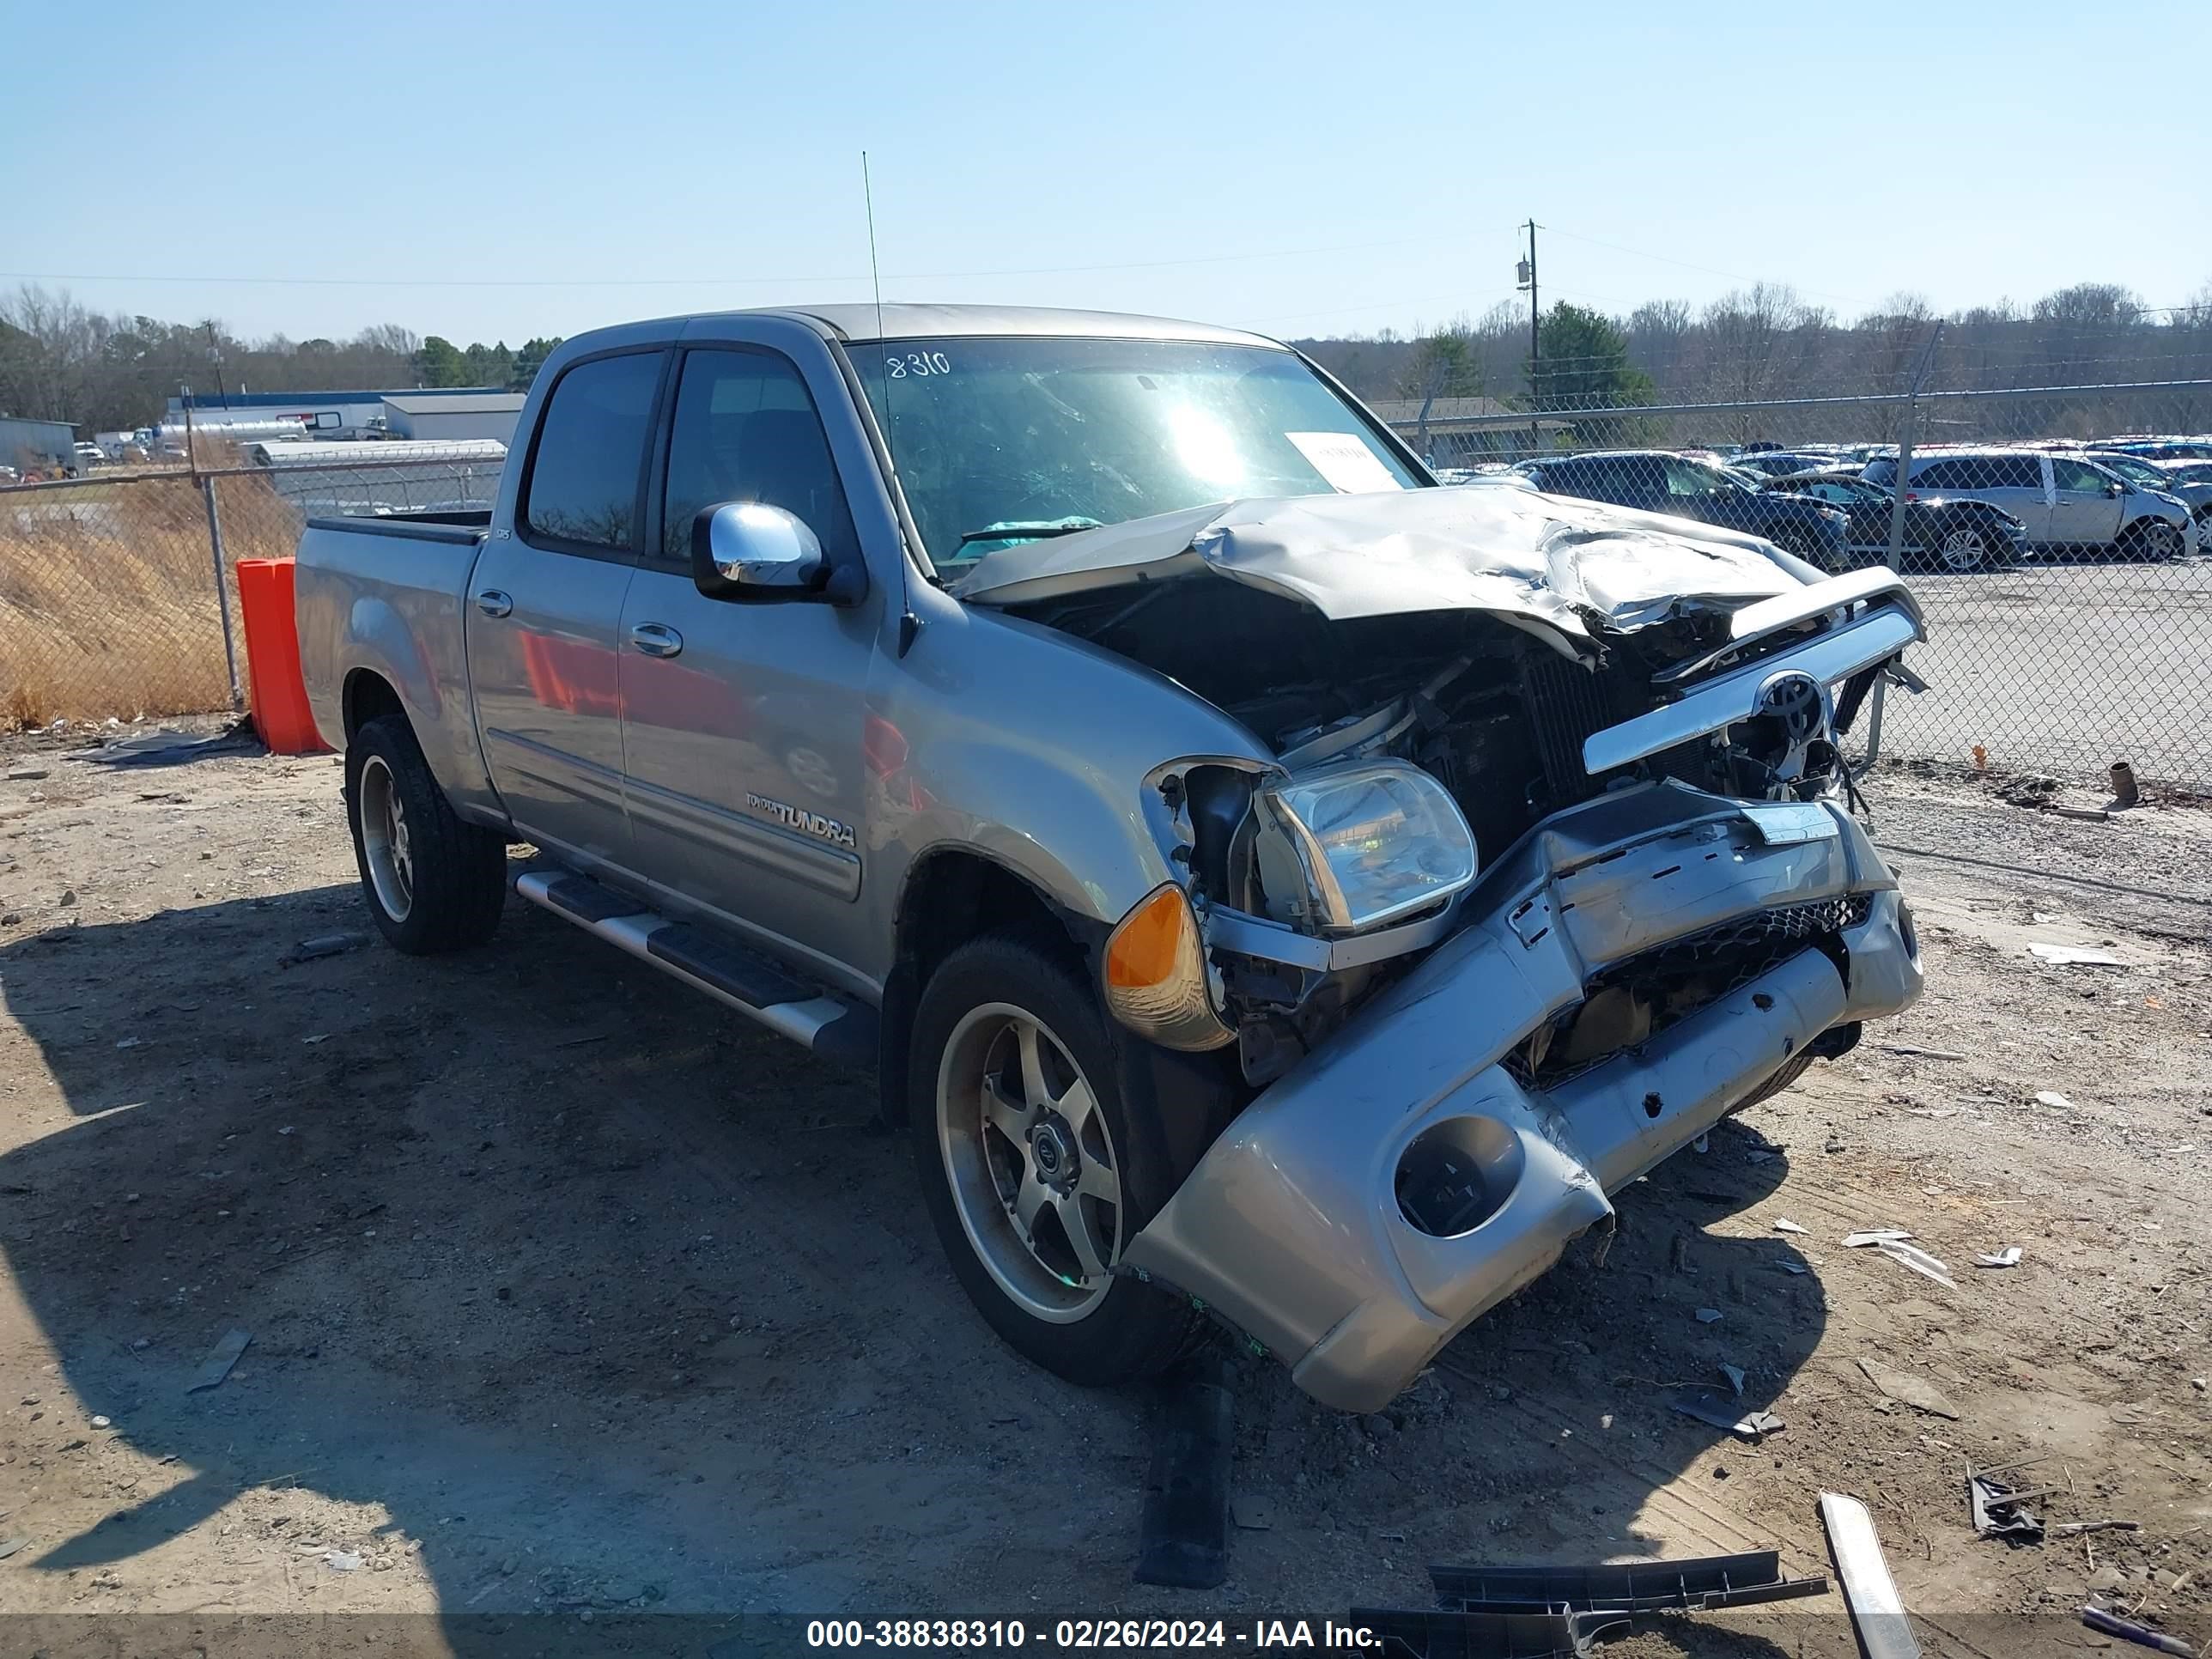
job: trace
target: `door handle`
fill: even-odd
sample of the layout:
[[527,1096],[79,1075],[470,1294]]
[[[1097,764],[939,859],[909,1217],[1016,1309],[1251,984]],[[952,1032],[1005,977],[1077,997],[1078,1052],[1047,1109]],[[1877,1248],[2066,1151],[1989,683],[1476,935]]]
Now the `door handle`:
[[513,611],[513,602],[511,597],[504,592],[495,589],[486,589],[475,595],[475,603],[479,611],[488,617],[497,618],[507,617]]
[[629,629],[630,642],[642,653],[659,658],[672,658],[678,654],[683,647],[682,636],[674,629],[654,623],[639,623]]

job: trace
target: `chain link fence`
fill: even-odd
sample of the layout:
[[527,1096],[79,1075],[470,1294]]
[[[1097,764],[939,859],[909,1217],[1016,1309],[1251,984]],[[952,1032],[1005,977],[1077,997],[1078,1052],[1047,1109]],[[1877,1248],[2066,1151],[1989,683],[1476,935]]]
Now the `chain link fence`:
[[2154,378],[2106,384],[1932,386],[1924,358],[1901,390],[1688,404],[1583,394],[1546,398],[1537,412],[1476,398],[1383,404],[1379,411],[1454,483],[1534,488],[1674,515],[1764,537],[1832,572],[1886,562],[1906,574],[1925,611],[1930,639],[1908,659],[1929,689],[1917,696],[1890,695],[1883,712],[1882,753],[2094,780],[2123,758],[2142,777],[2191,789],[2212,789],[2212,733],[2202,714],[2212,677],[2212,379],[2160,374],[2197,362],[2141,364]]
[[165,715],[234,707],[245,670],[234,567],[238,559],[289,557],[308,516],[489,508],[498,489],[500,461],[352,461],[116,475],[0,489],[0,721],[16,728],[70,720]]
[[[1886,700],[1882,752],[2093,780],[2123,758],[2146,781],[2212,790],[2212,726],[2203,717],[2212,661],[2212,379],[2170,376],[2102,384],[1949,386],[1923,383],[1893,391],[1683,403],[1560,395],[1534,412],[1486,398],[1435,398],[1376,409],[1455,482],[1537,488],[1691,518],[1766,537],[1831,570],[1887,562],[1907,574],[1925,608],[1931,640],[1910,659],[1929,690]],[[497,493],[499,461],[366,459],[114,477],[0,490],[0,719],[14,725],[211,709],[233,702],[240,647],[230,563],[290,554],[307,515],[483,508]]]

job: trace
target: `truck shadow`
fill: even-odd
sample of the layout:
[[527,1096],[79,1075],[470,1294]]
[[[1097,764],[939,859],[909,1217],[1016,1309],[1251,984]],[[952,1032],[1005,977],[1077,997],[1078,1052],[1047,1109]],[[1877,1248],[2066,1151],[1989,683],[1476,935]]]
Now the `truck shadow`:
[[[427,1577],[444,1613],[423,1630],[462,1653],[558,1649],[561,1621],[644,1620],[625,1651],[704,1651],[733,1616],[771,1613],[1055,1615],[1111,1606],[1186,1616],[1212,1600],[1129,1588],[1147,1439],[1142,1398],[1083,1393],[1029,1368],[990,1339],[946,1273],[916,1194],[905,1139],[873,1127],[873,1079],[831,1069],[518,904],[488,950],[424,962],[369,946],[285,969],[277,962],[303,938],[367,925],[349,884],[49,933],[0,949],[0,994],[76,1122],[0,1155],[7,1270],[62,1370],[9,1431],[44,1474],[16,1483],[9,1529],[33,1538],[9,1569],[48,1576],[36,1604],[59,1608],[108,1586],[147,1614],[358,1612],[384,1571]],[[1660,1494],[1726,1434],[1667,1411],[1664,1388],[1745,1370],[1745,1405],[1768,1404],[1814,1348],[1826,1320],[1818,1279],[1784,1273],[1787,1241],[1706,1231],[1766,1198],[1788,1167],[1752,1138],[1727,1128],[1622,1195],[1623,1226],[1601,1267],[1581,1254],[1454,1343],[1433,1374],[1384,1413],[1352,1419],[1314,1407],[1271,1361],[1240,1360],[1237,1487],[1273,1504],[1272,1526],[1236,1534],[1229,1607],[1340,1616],[1349,1605],[1419,1605],[1422,1560],[1572,1560],[1753,1547]],[[210,1347],[233,1328],[252,1342],[219,1386],[185,1392]]]

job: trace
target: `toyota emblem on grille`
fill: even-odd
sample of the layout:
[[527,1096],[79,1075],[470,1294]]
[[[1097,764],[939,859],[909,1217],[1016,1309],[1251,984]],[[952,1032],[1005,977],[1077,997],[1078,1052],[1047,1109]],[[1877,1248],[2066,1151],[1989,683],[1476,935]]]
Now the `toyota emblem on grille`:
[[1799,670],[1786,670],[1772,674],[1760,684],[1758,699],[1758,712],[1780,720],[1792,744],[1802,744],[1820,734],[1829,720],[1826,691],[1813,676]]

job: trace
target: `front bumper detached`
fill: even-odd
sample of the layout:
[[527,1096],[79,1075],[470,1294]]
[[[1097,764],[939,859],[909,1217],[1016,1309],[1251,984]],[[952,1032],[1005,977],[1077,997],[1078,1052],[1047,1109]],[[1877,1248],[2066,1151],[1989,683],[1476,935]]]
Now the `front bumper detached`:
[[[1902,1010],[1923,982],[1910,916],[1871,842],[1848,814],[1826,805],[1752,805],[1665,782],[1617,793],[1550,818],[1471,892],[1460,914],[1474,919],[1239,1115],[1125,1254],[1124,1265],[1196,1297],[1288,1363],[1300,1388],[1332,1407],[1368,1412],[1385,1405],[1466,1324],[1553,1267],[1570,1242],[1613,1213],[1607,1197],[1705,1131],[1832,1028]],[[1754,974],[1695,1013],[1546,1091],[1510,1063],[1528,1036],[1585,999],[1591,981],[1662,946],[1719,951],[1750,933],[1763,939]],[[1400,1194],[1442,1177],[1468,1199],[1445,1235],[1416,1224]]]

